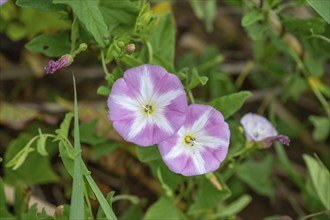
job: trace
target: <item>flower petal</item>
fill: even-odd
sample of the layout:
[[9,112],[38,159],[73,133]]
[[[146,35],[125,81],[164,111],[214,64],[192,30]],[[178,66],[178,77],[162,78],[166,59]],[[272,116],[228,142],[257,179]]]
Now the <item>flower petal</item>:
[[170,104],[173,100],[177,98],[181,95],[185,95],[183,90],[171,90],[163,94],[160,94],[156,97],[154,96],[152,101],[154,101],[155,105],[159,108],[163,109]]
[[161,129],[166,132],[170,134],[173,134],[175,132],[169,123],[169,122],[166,118],[163,112],[163,110],[157,110],[159,111],[155,112],[152,118],[153,118],[153,123],[155,124]]
[[[183,125],[176,134],[159,144],[159,150],[165,163],[172,171],[186,176],[199,175],[216,170],[220,165],[220,164],[225,158],[227,154],[229,144],[230,134],[229,128],[227,124],[224,120],[220,112],[209,106],[193,104],[188,107],[185,123]],[[195,139],[187,143],[185,138],[190,136]],[[188,158],[181,162],[178,159]],[[185,162],[185,166],[183,168],[183,162]]]
[[211,112],[211,108],[207,108],[205,112],[196,120],[195,121],[191,127],[191,132],[197,132],[195,133],[202,131],[205,126],[208,120],[210,112]]
[[269,137],[278,135],[276,130],[270,122],[264,117],[256,114],[248,113],[241,118],[241,123],[244,129],[247,139],[250,140],[257,142],[261,141],[266,138]]
[[[185,115],[187,107],[187,99],[182,85],[178,77],[173,74],[168,73],[161,67],[150,65],[142,65],[125,71],[123,78],[117,80],[114,84],[108,99],[109,117],[114,123],[114,127],[125,140],[129,141],[141,146],[149,146],[159,143],[174,134],[182,125],[185,119]],[[145,109],[147,105],[153,107],[151,112],[146,112]]]

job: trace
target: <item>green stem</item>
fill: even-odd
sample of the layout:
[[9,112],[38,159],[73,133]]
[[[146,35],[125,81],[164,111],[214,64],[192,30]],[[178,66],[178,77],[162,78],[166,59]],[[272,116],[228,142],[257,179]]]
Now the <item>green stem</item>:
[[104,212],[107,218],[107,219],[111,220],[115,220],[117,219],[110,206],[100,190],[93,179],[90,174],[86,174],[85,177],[87,181],[92,189]]
[[326,112],[327,115],[330,120],[330,109],[328,104],[327,101],[319,90],[313,87],[312,88],[312,89],[315,95],[319,101]]
[[120,200],[128,200],[134,204],[138,204],[140,200],[137,196],[127,195],[121,194],[123,195],[114,196],[112,200],[113,203]]
[[191,90],[189,90],[188,93],[189,98],[192,104],[195,104],[195,100]]
[[316,38],[321,39],[328,43],[330,43],[330,39],[324,36],[315,34],[309,37],[312,38]]
[[106,66],[104,55],[104,53],[102,49],[101,52],[101,58],[103,70],[107,76],[107,74],[111,74],[108,72],[108,70]]
[[153,51],[152,46],[148,40],[146,43],[148,51],[148,63],[151,64],[152,64],[153,60]]
[[74,50],[75,52],[76,47],[77,33],[79,26],[79,22],[76,15],[74,14],[72,15],[74,16],[73,21],[71,27],[71,37],[70,35],[71,41],[71,50],[70,54],[73,54]]
[[321,215],[326,214],[330,214],[330,209],[328,209],[315,213],[313,213],[309,215],[307,215],[300,219],[300,220],[304,220],[315,217]]
[[[225,181],[226,181],[231,178],[235,171],[235,169],[248,155],[252,152],[254,148],[252,147],[247,147],[248,143],[246,141],[246,143],[242,150],[241,150],[232,157],[233,162],[227,166],[230,166],[223,175]],[[238,157],[237,159],[233,159],[233,157],[236,155],[238,155]],[[228,159],[227,161],[229,161]]]
[[93,217],[93,213],[89,198],[86,185],[84,185],[84,191],[85,199],[87,204],[91,219],[95,219]]

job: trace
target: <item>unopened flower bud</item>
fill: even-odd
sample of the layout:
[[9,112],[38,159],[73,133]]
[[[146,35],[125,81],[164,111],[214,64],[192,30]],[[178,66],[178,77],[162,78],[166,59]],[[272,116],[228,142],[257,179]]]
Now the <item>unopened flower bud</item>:
[[132,44],[128,44],[126,47],[126,49],[125,49],[127,54],[132,54],[135,50],[135,44],[131,43]]
[[289,33],[286,33],[283,38],[283,40],[291,50],[295,53],[300,57],[304,56],[303,55],[303,49],[300,43],[294,35]]
[[126,44],[122,41],[118,41],[117,43],[119,47],[123,48],[125,45]]
[[73,56],[69,54],[65,54],[67,55],[64,55],[59,59],[56,61],[50,60],[48,64],[44,67],[44,69],[47,74],[51,74],[62,68],[69,66],[73,61]]
[[272,29],[277,32],[278,35],[279,33],[279,36],[282,32],[282,25],[280,21],[279,17],[274,11],[270,10],[268,13],[268,22]]
[[79,50],[81,51],[85,51],[88,47],[89,46],[85,43],[83,43],[79,45]]

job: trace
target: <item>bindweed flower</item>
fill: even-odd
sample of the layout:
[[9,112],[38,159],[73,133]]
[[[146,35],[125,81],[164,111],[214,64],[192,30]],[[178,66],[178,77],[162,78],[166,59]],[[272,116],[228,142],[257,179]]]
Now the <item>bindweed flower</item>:
[[44,67],[45,72],[48,74],[52,74],[56,71],[62,68],[69,66],[73,61],[73,56],[68,54],[64,55],[59,59],[56,61],[50,60],[48,64]]
[[228,125],[224,120],[222,114],[210,106],[205,105],[193,104],[188,107],[185,123],[183,125],[176,134],[159,144],[159,150],[165,163],[173,172],[181,174],[185,176],[190,176],[199,175],[214,171],[219,168],[220,164],[226,157],[228,149],[230,137],[230,131]]
[[108,99],[109,114],[109,118],[113,123],[114,128],[125,140],[141,146],[148,146],[157,144],[174,134],[182,125],[185,119],[187,104],[186,94],[180,81],[177,76],[169,73],[161,67],[152,65],[142,65],[137,67],[132,68],[125,71],[123,78],[118,79],[114,84]]
[[260,144],[261,144],[261,147],[266,148],[271,146],[274,141],[278,141],[286,145],[289,145],[290,139],[286,136],[282,135],[278,135],[278,133],[271,123],[264,117],[257,114],[250,113],[246,113],[241,119],[241,123],[244,129],[247,140]]

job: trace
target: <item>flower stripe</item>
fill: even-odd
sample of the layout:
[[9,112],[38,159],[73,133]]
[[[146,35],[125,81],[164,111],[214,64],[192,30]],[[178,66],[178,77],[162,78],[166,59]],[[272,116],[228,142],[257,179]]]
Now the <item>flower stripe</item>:
[[176,134],[159,144],[159,150],[165,163],[172,171],[186,176],[199,175],[216,170],[224,159],[227,153],[229,142],[230,131],[220,112],[209,106],[193,104],[188,107],[186,120],[182,127],[178,130]]

